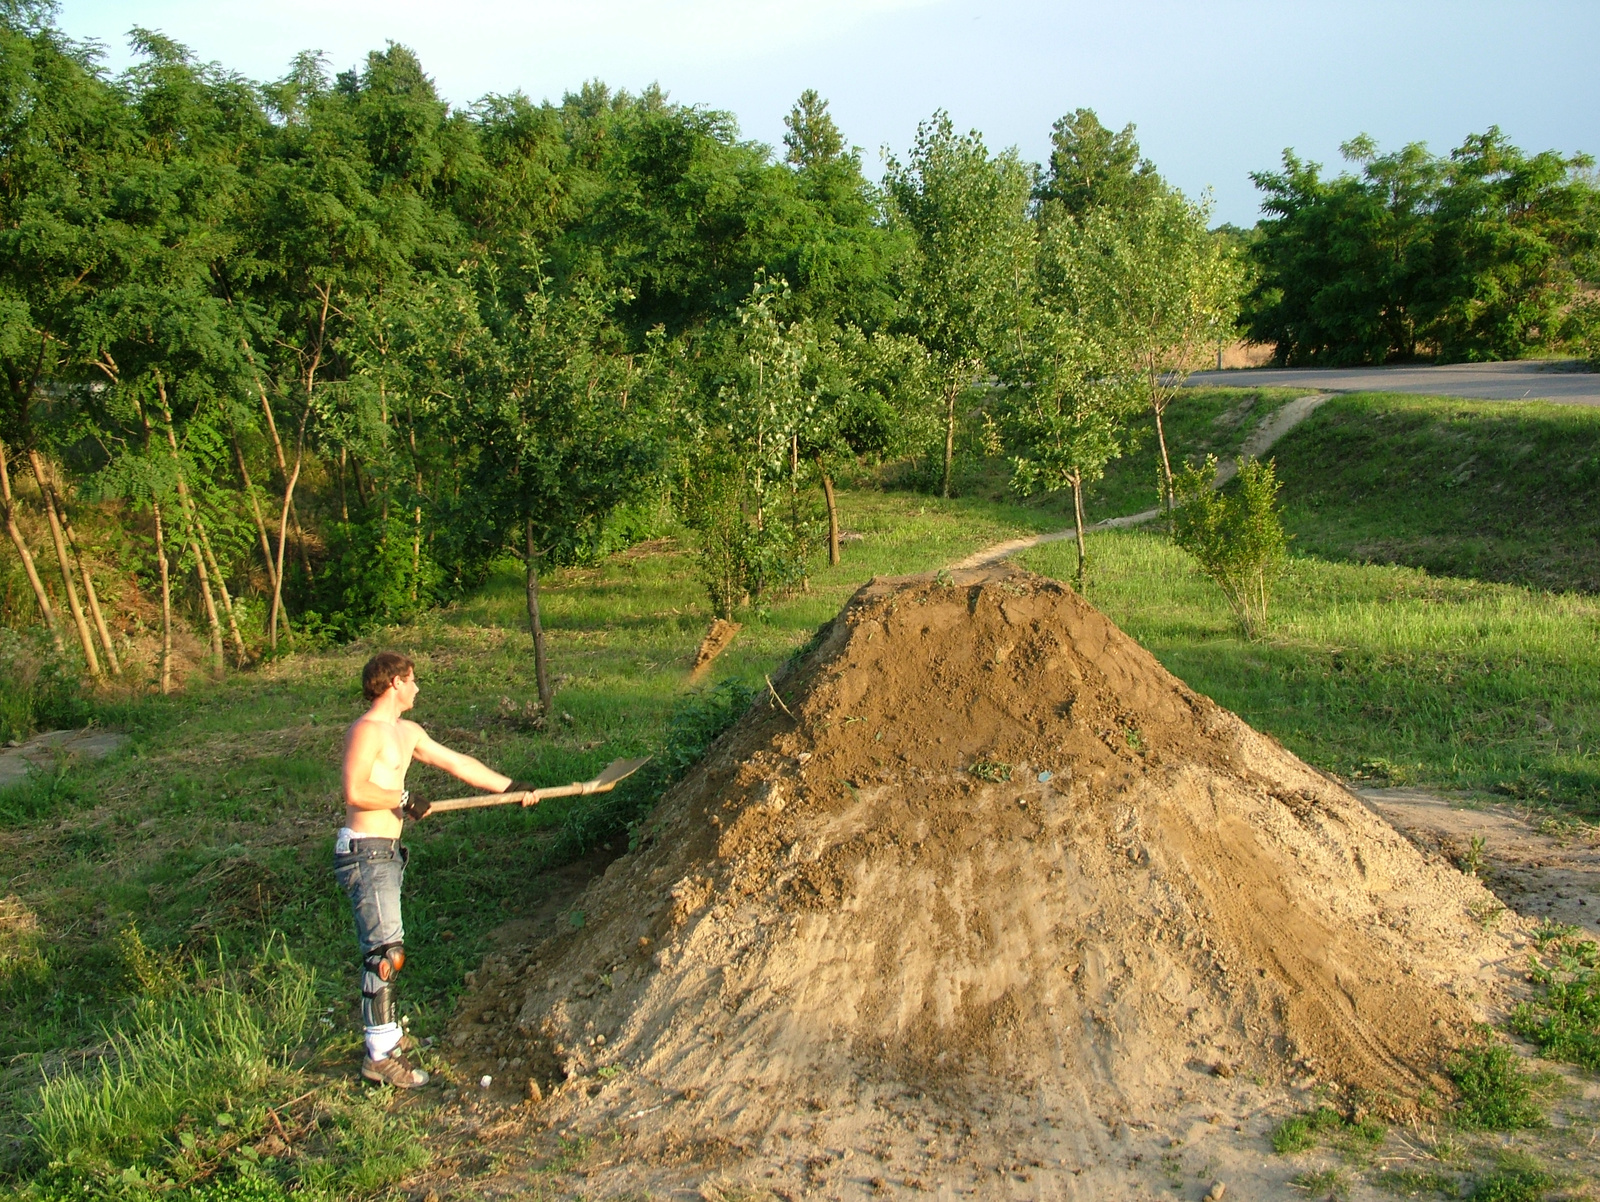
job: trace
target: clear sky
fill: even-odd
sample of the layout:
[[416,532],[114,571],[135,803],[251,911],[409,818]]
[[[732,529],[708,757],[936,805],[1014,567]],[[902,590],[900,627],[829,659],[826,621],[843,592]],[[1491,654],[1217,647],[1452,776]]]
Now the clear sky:
[[1216,220],[1250,224],[1258,214],[1249,171],[1275,168],[1285,147],[1336,168],[1340,142],[1366,131],[1385,149],[1416,140],[1442,152],[1496,123],[1523,149],[1600,152],[1600,0],[990,0],[434,0],[64,0],[59,21],[71,35],[101,40],[113,69],[127,64],[126,31],[135,24],[163,31],[206,58],[257,79],[281,76],[294,52],[318,48],[341,70],[391,39],[414,49],[448,100],[463,105],[490,91],[555,99],[592,77],[632,90],[656,81],[677,101],[733,111],[746,136],[777,145],[784,115],[803,88],[816,87],[875,178],[882,146],[904,153],[920,120],[945,107],[959,126],[981,130],[992,149],[1015,144],[1029,160],[1045,159],[1052,121],[1077,107],[1093,107],[1108,126],[1135,122],[1142,147],[1167,178],[1191,194],[1213,189]]

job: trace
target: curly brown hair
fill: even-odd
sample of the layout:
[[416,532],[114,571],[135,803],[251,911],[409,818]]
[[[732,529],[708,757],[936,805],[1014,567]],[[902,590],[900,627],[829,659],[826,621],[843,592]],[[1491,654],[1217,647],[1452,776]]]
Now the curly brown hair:
[[368,702],[374,702],[388,690],[395,679],[404,677],[414,670],[414,663],[410,658],[398,652],[383,651],[376,654],[367,661],[362,672],[363,693]]

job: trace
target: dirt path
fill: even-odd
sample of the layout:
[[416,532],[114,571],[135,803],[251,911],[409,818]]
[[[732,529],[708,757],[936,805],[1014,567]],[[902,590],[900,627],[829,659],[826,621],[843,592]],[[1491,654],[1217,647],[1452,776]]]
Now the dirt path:
[[1568,819],[1411,788],[1359,789],[1358,796],[1421,849],[1477,874],[1505,907],[1528,918],[1575,925],[1600,941],[1600,829]]
[[[1328,394],[1316,393],[1294,399],[1272,412],[1246,437],[1239,450],[1241,456],[1259,457],[1291,430],[1301,423],[1329,398]],[[1070,527],[1063,530],[1001,542],[982,549],[950,565],[950,570],[964,570],[991,566],[1012,555],[1036,546],[1076,538],[1076,527]],[[1158,507],[1141,512],[1093,523],[1085,528],[1086,532],[1133,527],[1154,520],[1162,513]],[[1219,465],[1216,483],[1218,487],[1225,485],[1237,472],[1237,462],[1230,460]]]

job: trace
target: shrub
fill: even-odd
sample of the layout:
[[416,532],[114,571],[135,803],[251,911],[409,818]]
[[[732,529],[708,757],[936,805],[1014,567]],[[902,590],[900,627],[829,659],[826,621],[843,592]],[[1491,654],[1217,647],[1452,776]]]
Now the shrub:
[[0,627],[0,679],[6,682],[0,693],[0,742],[25,739],[38,730],[72,727],[84,724],[92,714],[92,706],[81,690],[78,666],[53,648],[42,626],[24,632]]
[[1256,638],[1265,626],[1270,595],[1287,562],[1287,540],[1275,502],[1279,488],[1273,465],[1252,458],[1240,460],[1236,487],[1218,489],[1216,459],[1209,456],[1201,468],[1188,466],[1174,478],[1175,507],[1171,516],[1174,542],[1195,558],[1202,572],[1219,586],[1248,638]]

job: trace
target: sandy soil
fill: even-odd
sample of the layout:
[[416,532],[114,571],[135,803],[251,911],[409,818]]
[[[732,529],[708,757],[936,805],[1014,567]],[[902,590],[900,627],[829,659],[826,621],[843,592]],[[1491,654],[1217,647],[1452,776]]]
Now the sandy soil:
[[884,1193],[1059,1198],[1196,1197],[1222,1179],[1234,1197],[1282,1196],[1296,1166],[1267,1153],[1267,1132],[1319,1091],[1349,1107],[1404,1117],[1427,1090],[1448,1094],[1441,1057],[1510,998],[1530,926],[1439,850],[1420,850],[1354,796],[1182,684],[1068,588],[1007,570],[872,583],[777,687],[788,707],[758,706],[659,806],[641,849],[617,860],[575,902],[566,926],[509,940],[477,973],[445,1040],[464,1087],[457,1121],[497,1164],[492,1192],[532,1188],[564,1174],[588,1197],[673,1194],[862,1197]]

